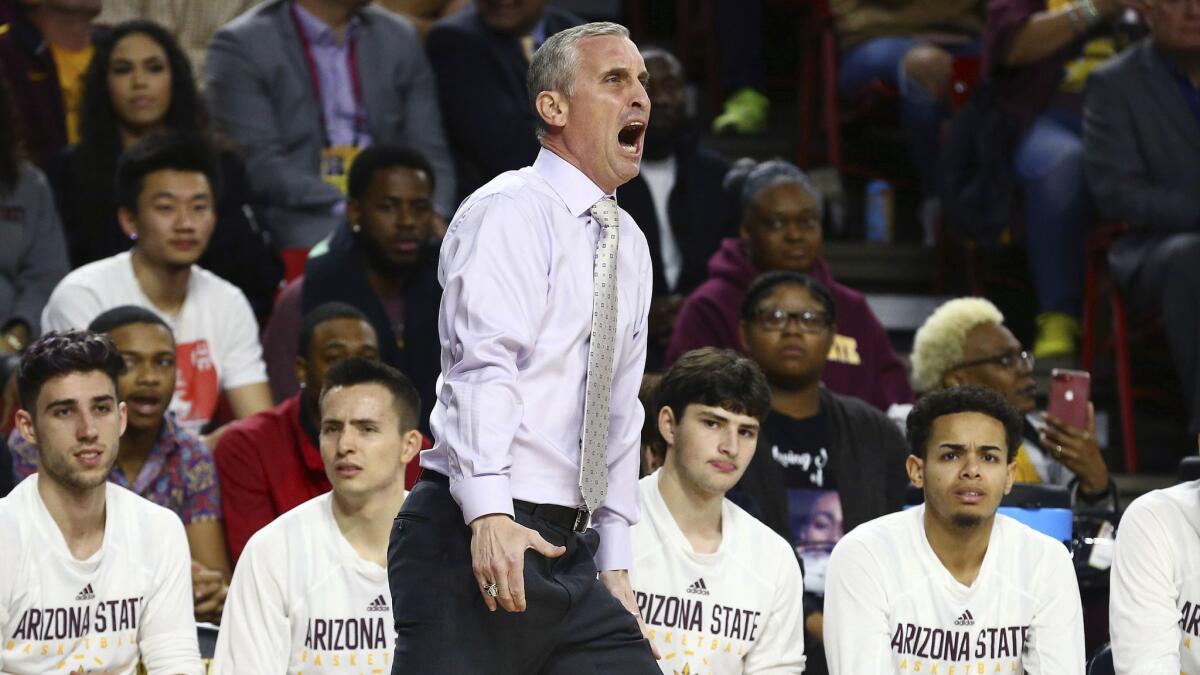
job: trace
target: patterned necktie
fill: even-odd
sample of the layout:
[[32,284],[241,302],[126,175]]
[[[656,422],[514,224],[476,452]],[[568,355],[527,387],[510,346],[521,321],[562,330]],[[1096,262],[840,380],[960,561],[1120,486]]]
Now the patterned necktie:
[[592,206],[590,212],[602,227],[594,255],[592,328],[588,354],[583,436],[580,463],[579,486],[587,509],[593,513],[606,498],[608,483],[608,447],[609,416],[617,318],[617,278],[618,208],[614,199],[605,197]]

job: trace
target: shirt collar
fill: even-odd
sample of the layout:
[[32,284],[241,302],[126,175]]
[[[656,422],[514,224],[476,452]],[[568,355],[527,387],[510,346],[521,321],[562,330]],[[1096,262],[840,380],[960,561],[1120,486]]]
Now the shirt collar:
[[[293,2],[292,6],[295,10],[301,28],[307,41],[315,46],[340,46],[339,42],[332,28],[327,25],[297,2]],[[356,12],[350,19],[345,32],[345,43],[354,38],[361,23],[361,18]]]
[[533,165],[533,170],[542,177],[560,198],[574,216],[580,217],[588,214],[592,206],[599,200],[608,195],[576,167],[549,149],[544,147],[540,151]]

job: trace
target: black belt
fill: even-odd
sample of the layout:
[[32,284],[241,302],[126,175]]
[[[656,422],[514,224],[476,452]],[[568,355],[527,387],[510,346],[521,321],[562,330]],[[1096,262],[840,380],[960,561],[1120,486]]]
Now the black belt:
[[552,524],[580,533],[585,533],[590,524],[590,513],[586,507],[573,508],[554,504],[537,504],[513,498],[515,508],[528,514],[542,519]]
[[[575,508],[553,504],[538,504],[517,499],[513,499],[513,504],[516,509],[528,514],[542,519],[550,523],[578,533],[584,533],[589,528],[591,515],[586,507]],[[422,469],[419,480],[427,480],[445,485],[449,485],[449,478],[436,471]]]

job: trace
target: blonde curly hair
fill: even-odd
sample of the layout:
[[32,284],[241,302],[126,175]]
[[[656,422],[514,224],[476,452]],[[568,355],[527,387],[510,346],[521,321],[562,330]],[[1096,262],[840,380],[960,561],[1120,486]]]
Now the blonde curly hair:
[[1003,324],[1003,316],[996,306],[986,299],[974,297],[966,297],[949,300],[933,312],[916,332],[911,359],[913,385],[917,391],[926,392],[941,388],[943,375],[952,367],[962,361],[966,337],[970,330],[981,324]]

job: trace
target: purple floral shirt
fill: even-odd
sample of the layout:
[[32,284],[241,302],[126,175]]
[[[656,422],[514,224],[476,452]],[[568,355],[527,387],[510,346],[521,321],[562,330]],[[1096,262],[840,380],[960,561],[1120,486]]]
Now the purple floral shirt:
[[[110,481],[176,513],[185,526],[193,522],[219,519],[221,513],[218,480],[211,450],[198,438],[188,433],[177,423],[173,412],[167,412],[158,438],[139,474],[131,484],[119,465],[115,463],[109,477]],[[37,471],[37,449],[14,430],[8,440],[13,460],[14,479],[20,480]]]

